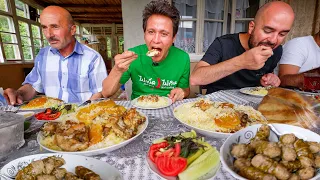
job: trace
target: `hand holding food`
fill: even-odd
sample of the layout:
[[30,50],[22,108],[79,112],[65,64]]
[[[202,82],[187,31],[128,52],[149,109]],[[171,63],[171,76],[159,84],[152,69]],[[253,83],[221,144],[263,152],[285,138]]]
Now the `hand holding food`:
[[242,57],[242,63],[243,69],[256,70],[261,69],[264,65],[265,63],[268,59],[273,53],[272,48],[265,46],[257,46],[259,47],[255,47],[245,52],[241,55]]
[[115,63],[114,67],[117,71],[122,73],[128,70],[129,67],[132,61],[136,59],[138,56],[134,52],[128,51],[126,51],[121,54],[119,54],[114,57]]
[[209,143],[205,142],[202,137],[197,137],[196,133],[192,130],[191,132],[186,132],[175,136],[171,136],[161,139],[156,140],[149,148],[148,156],[150,159],[156,166],[163,175],[168,176],[179,176],[179,179],[195,179],[199,178],[218,167],[219,163],[219,154],[216,149],[212,147]]

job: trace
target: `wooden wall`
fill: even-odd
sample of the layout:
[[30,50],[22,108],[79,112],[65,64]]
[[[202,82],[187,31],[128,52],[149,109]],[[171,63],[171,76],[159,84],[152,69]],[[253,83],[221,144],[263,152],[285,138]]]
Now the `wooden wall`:
[[25,78],[24,73],[24,68],[31,68],[33,67],[33,63],[29,63],[31,64],[0,64],[0,87],[3,87],[3,89],[10,88],[18,89],[21,85]]

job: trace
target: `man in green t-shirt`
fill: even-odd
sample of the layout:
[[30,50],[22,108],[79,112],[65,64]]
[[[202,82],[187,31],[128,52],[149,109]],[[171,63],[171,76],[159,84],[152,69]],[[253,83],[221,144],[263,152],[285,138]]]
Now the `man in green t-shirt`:
[[[115,55],[115,65],[108,76],[103,82],[103,88],[102,93],[104,97],[109,97],[117,91],[121,85],[126,83],[131,77],[132,83],[132,94],[131,99],[134,99],[142,95],[155,94],[162,96],[169,96],[173,101],[180,100],[188,96],[190,92],[189,86],[190,64],[190,59],[187,53],[173,46],[172,45],[175,39],[178,29],[180,18],[179,11],[165,0],[153,0],[145,8],[143,12],[143,21],[144,37],[146,44],[140,45],[130,49],[121,54]],[[156,50],[160,52],[152,57],[147,56],[146,53],[151,50]]]

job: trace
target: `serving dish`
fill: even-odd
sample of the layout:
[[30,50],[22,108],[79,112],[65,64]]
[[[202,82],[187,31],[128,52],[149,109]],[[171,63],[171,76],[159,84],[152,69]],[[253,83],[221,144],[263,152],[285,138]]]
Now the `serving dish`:
[[[259,123],[266,122],[266,120],[262,114],[254,109],[250,106],[237,105],[235,104],[224,102],[217,102],[206,99],[199,99],[193,102],[188,102],[180,105],[175,108],[173,112],[175,118],[183,124],[191,129],[193,129],[201,134],[205,135],[209,137],[218,138],[226,138],[230,136],[234,132],[240,129],[253,123],[257,124]],[[242,123],[244,115],[247,115],[246,122]]]
[[[261,124],[257,124],[245,128],[231,135],[224,143],[220,149],[220,156],[221,162],[225,170],[230,173],[233,177],[237,179],[244,180],[246,179],[235,172],[235,169],[234,164],[235,158],[232,156],[231,151],[233,145],[241,143],[246,144],[248,144],[253,137],[255,137],[256,134],[259,129],[262,125]],[[317,134],[309,130],[299,127],[290,125],[282,124],[271,124],[272,126],[276,131],[280,135],[292,133],[298,138],[299,138],[305,141],[311,141],[320,142],[320,136]],[[269,141],[272,142],[279,142],[278,137],[275,131],[270,131]],[[312,178],[312,180],[315,180],[320,178],[320,172],[318,171],[317,170],[317,175]]]
[[47,153],[45,154],[39,154],[22,157],[14,160],[3,166],[0,171],[2,175],[3,174],[10,177],[15,177],[17,174],[19,170],[26,166],[33,161],[38,160],[40,160],[51,156],[55,156],[60,157],[64,159],[66,163],[62,167],[66,169],[69,172],[75,173],[75,167],[80,165],[88,168],[93,171],[101,177],[101,179],[119,180],[123,179],[121,174],[117,169],[105,162],[100,160],[88,157],[77,155],[65,154]]

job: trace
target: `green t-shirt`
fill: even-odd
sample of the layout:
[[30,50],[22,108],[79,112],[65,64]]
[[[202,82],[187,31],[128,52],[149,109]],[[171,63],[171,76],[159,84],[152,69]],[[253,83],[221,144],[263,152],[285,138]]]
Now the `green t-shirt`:
[[120,84],[125,84],[131,77],[132,83],[132,92],[131,99],[134,99],[142,95],[155,94],[162,96],[167,96],[171,90],[177,87],[184,88],[189,88],[190,64],[190,59],[188,54],[182,50],[177,48],[173,46],[170,47],[167,57],[156,66],[152,66],[152,58],[145,55],[148,50],[147,46],[143,44],[130,49],[129,50],[134,52],[138,54],[138,58],[131,63],[128,70],[123,74],[120,80]]

